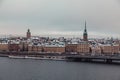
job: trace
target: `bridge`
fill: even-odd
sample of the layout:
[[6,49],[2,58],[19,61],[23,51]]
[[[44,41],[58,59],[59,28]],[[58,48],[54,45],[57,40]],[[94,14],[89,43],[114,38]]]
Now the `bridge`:
[[112,55],[106,56],[97,56],[87,55],[89,56],[83,55],[85,56],[79,55],[68,55],[67,54],[66,59],[72,61],[76,61],[89,62],[104,62],[108,63],[119,62],[120,60],[120,56],[110,56]]

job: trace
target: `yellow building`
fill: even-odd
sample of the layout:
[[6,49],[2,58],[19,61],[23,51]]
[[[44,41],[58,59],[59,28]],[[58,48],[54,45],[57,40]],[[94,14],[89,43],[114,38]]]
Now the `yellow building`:
[[44,46],[43,48],[43,52],[52,53],[64,53],[65,51],[65,47],[63,46]]
[[76,44],[66,44],[66,52],[70,52],[83,53],[89,53],[90,52],[90,48],[88,42],[84,41]]
[[106,53],[111,54],[119,53],[119,45],[103,45],[102,47],[101,45],[102,51],[102,52],[108,54]]
[[0,51],[9,51],[8,46],[8,44],[6,43],[0,43]]
[[89,53],[90,51],[90,47],[88,43],[86,42],[82,42],[78,44],[77,45],[77,52],[80,53]]

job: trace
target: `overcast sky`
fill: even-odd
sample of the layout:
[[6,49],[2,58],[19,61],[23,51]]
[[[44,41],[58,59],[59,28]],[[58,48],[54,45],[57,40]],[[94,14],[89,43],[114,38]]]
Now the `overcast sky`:
[[87,25],[88,33],[90,36],[94,36],[96,37],[97,35],[101,36],[116,37],[120,37],[120,0],[0,0],[0,34],[12,34],[25,35],[26,32],[28,28],[30,29],[33,35],[65,35],[78,36],[83,34],[85,20],[87,21]]

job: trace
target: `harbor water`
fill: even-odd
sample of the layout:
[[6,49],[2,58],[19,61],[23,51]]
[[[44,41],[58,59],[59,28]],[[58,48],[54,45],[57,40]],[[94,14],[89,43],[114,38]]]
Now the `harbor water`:
[[0,80],[120,80],[120,65],[108,64],[91,63],[77,62],[58,61],[48,60],[41,60],[23,59],[10,59],[6,57],[0,57]]

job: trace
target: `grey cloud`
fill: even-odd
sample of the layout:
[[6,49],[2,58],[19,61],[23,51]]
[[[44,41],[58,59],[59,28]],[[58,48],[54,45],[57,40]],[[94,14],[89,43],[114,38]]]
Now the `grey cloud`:
[[[20,25],[22,27],[18,27],[18,31],[21,30],[21,32],[26,31],[24,30],[28,28],[26,27],[30,27],[34,34],[37,30],[38,32],[43,31],[66,31],[71,31],[75,32],[78,31],[82,31],[84,28],[84,22],[86,19],[87,23],[87,27],[89,32],[108,33],[116,34],[120,34],[119,29],[120,29],[119,25],[120,26],[119,22],[120,20],[120,5],[118,2],[118,0],[4,0],[4,2],[2,2],[2,6],[0,8],[0,28],[2,28],[4,25],[6,29],[13,28],[15,28],[18,24],[18,26]],[[9,25],[5,25],[6,22]],[[12,33],[8,31],[10,30],[6,30],[10,33]],[[30,26],[27,26],[28,25]],[[0,31],[2,32],[1,30]]]

